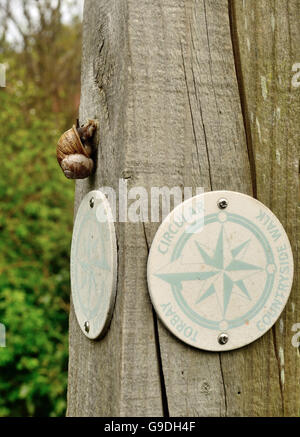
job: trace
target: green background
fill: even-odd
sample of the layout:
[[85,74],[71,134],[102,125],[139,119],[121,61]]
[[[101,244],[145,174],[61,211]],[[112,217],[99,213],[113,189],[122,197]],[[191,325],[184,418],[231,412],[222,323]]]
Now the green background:
[[0,348],[0,416],[65,416],[66,401],[68,350],[68,318],[70,289],[69,260],[73,215],[73,199],[74,183],[65,178],[56,161],[56,144],[63,131],[70,127],[77,117],[80,89],[81,25],[76,15],[64,24],[60,11],[52,9],[45,2],[39,2],[41,6],[40,16],[31,23],[22,20],[23,30],[18,42],[10,43],[4,28],[0,44],[0,62],[7,65],[6,88],[0,88],[0,149],[1,153],[0,180],[0,322],[6,326],[6,348]]

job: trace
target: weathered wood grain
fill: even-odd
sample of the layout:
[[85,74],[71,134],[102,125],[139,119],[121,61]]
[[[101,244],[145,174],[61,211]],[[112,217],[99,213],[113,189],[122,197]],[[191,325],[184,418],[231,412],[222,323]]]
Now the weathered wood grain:
[[[135,230],[136,237],[129,239],[125,226],[116,224],[118,239],[118,258],[119,263],[117,300],[113,319],[108,333],[104,339],[98,342],[89,341],[80,331],[72,308],[70,318],[70,352],[69,371],[68,416],[77,416],[162,415],[159,374],[157,362],[152,311],[145,285],[145,261],[147,253],[141,228]],[[127,142],[126,137],[128,94],[128,75],[129,61],[127,9],[126,2],[115,0],[110,1],[88,0],[85,4],[84,17],[82,76],[82,93],[80,113],[81,121],[90,118],[98,118],[101,126],[99,142],[97,172],[93,178],[76,183],[76,194],[75,213],[83,196],[93,188],[104,186],[117,187],[119,178],[123,176]]]
[[[291,328],[300,320],[299,258],[298,253],[300,240],[299,225],[300,221],[299,208],[300,195],[299,184],[300,133],[299,125],[300,115],[300,88],[295,87],[296,81],[292,79],[297,70],[293,72],[293,65],[300,62],[300,0],[294,0],[243,0],[233,0],[232,5],[233,20],[236,24],[235,42],[239,61],[241,91],[248,128],[248,136],[254,151],[256,174],[257,197],[273,210],[281,221],[289,236],[294,253],[295,269],[294,287],[286,309],[272,331],[272,341],[278,368],[274,371],[269,370],[269,384],[265,381],[260,382],[261,386],[265,386],[264,405],[263,409],[266,413],[290,416],[300,416],[300,357],[299,350],[292,346],[291,340],[294,333]],[[269,386],[280,388],[280,397],[274,396],[267,391]],[[266,350],[262,358],[269,367],[271,357]]]
[[[261,200],[268,204],[287,226],[290,236],[296,238],[294,192],[284,195],[288,183],[299,196],[298,180],[293,166],[292,176],[288,171],[293,165],[297,133],[290,111],[299,109],[295,96],[284,121],[276,129],[283,167],[268,159],[273,153],[268,135],[259,150],[255,137],[272,128],[268,121],[271,114],[263,116],[263,104],[259,110],[256,93],[258,85],[251,77],[258,61],[247,57],[247,39],[242,30],[245,14],[253,14],[239,1],[229,3],[225,0],[86,0],[84,18],[81,119],[98,118],[101,124],[97,171],[94,177],[77,183],[75,213],[83,195],[91,189],[105,185],[117,187],[119,178],[126,178],[129,187],[143,186],[150,192],[151,187],[176,186],[203,187],[207,190],[226,189],[252,194],[255,173],[252,158],[254,143],[258,191]],[[277,328],[250,346],[237,351],[221,354],[204,352],[191,348],[173,337],[153,315],[146,283],[146,267],[148,251],[158,226],[154,223],[117,223],[119,269],[116,307],[109,332],[103,340],[94,343],[85,338],[78,326],[72,308],[70,318],[70,344],[68,416],[159,416],[282,415],[284,404],[294,404],[283,412],[294,415],[299,405],[291,386],[293,373],[299,379],[299,358],[295,349],[290,348],[290,324],[296,317],[297,297],[295,293],[288,310],[289,324],[283,323],[283,333]],[[285,384],[282,383],[281,348],[284,335],[286,340]],[[257,116],[262,130],[250,126],[248,118],[251,112]],[[259,36],[263,40],[262,30],[254,27],[249,34],[250,41]],[[283,142],[282,125],[293,139]],[[282,209],[282,202],[289,206]],[[298,33],[294,25],[292,33]],[[287,176],[289,181],[280,181]]]

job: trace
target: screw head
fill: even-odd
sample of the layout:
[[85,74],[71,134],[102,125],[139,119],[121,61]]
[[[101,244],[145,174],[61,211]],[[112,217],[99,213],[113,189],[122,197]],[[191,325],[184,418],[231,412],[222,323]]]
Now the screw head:
[[226,209],[228,205],[228,200],[224,198],[222,198],[218,200],[217,204],[220,210],[221,209]]
[[93,197],[90,199],[90,207],[93,208],[95,203],[95,201]]
[[89,333],[90,329],[90,325],[88,321],[85,321],[84,326],[85,332],[88,333]]
[[221,333],[218,337],[218,341],[220,345],[224,345],[228,342],[229,338],[229,336],[225,333]]

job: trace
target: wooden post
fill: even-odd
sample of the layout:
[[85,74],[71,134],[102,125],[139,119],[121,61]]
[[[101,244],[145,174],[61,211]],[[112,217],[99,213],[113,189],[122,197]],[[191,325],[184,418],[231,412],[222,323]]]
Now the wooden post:
[[[299,43],[299,1],[275,0],[227,0],[86,0],[84,14],[81,120],[98,118],[101,126],[97,169],[93,178],[76,183],[75,213],[83,196],[92,189],[107,185],[117,189],[120,177],[127,180],[128,187],[143,186],[150,192],[150,187],[175,186],[203,187],[207,190],[226,189],[256,195],[256,185],[259,198],[274,210],[286,227],[295,249],[300,244],[296,226],[299,219],[299,136],[295,113],[299,116],[299,91],[291,88],[292,63],[300,62]],[[149,247],[159,224],[149,223],[116,223],[118,244],[118,285],[116,305],[110,329],[104,339],[96,342],[86,339],[77,324],[73,309],[70,316],[70,344],[68,416],[246,416],[299,415],[300,399],[299,375],[300,371],[299,351],[291,345],[292,324],[300,320],[296,281],[293,295],[279,324],[256,342],[240,350],[222,354],[205,352],[191,348],[172,336],[157,319],[152,309],[146,283],[146,266]],[[287,58],[282,71],[282,57]]]
[[247,126],[247,135],[255,157],[257,198],[270,207],[280,220],[288,233],[294,253],[295,269],[294,286],[286,309],[270,334],[270,347],[273,351],[265,351],[261,359],[266,361],[266,366],[270,366],[273,354],[276,360],[277,369],[269,370],[268,381],[264,381],[265,401],[267,402],[269,384],[278,388],[276,398],[269,397],[268,408],[262,409],[261,414],[299,416],[300,408],[300,387],[298,383],[300,376],[300,360],[299,349],[292,346],[291,340],[295,333],[292,329],[300,320],[299,265],[297,250],[300,240],[299,226],[300,218],[299,160],[300,156],[300,82],[299,78],[300,64],[300,0],[250,1],[235,0],[232,6],[232,19],[236,23],[234,36],[239,67],[240,89]]

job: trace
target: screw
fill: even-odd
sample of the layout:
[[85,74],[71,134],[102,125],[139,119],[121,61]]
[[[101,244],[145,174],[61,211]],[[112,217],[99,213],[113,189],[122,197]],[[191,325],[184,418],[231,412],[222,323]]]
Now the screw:
[[228,203],[227,199],[223,198],[222,198],[218,200],[217,204],[220,210],[221,209],[226,209],[228,205]]
[[223,333],[219,335],[218,340],[218,341],[220,345],[224,345],[228,342],[229,338],[227,334],[225,333]]
[[84,326],[85,332],[88,333],[89,333],[90,329],[90,325],[88,321],[85,321]]
[[95,203],[93,196],[90,200],[90,207],[93,208]]

